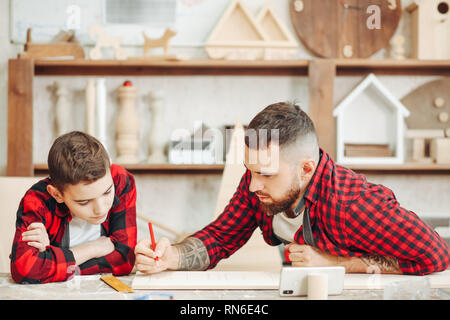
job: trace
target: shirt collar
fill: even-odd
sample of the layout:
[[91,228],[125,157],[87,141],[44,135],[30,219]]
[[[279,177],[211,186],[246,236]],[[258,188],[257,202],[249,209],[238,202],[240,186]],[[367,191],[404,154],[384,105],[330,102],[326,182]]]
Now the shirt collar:
[[319,162],[315,171],[304,193],[303,197],[313,203],[317,202],[320,196],[320,191],[322,184],[322,176],[325,169],[326,165],[330,159],[329,155],[324,151],[320,147],[320,155]]

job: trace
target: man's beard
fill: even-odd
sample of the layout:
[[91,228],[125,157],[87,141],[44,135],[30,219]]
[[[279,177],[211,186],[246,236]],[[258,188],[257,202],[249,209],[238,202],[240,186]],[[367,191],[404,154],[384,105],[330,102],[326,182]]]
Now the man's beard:
[[[267,215],[275,215],[279,213],[284,212],[288,213],[293,205],[298,199],[301,192],[300,188],[297,183],[297,187],[293,187],[287,192],[286,196],[279,200],[275,200],[270,204],[264,204],[261,200],[260,203],[261,208]],[[289,213],[288,216],[292,216]]]

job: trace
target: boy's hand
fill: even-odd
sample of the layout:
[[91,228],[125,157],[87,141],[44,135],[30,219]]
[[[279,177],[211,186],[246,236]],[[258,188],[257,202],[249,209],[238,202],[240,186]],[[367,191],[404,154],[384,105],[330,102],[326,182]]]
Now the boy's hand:
[[[144,239],[138,242],[137,246],[135,248],[136,261],[135,264],[137,270],[144,273],[155,273],[163,271],[167,269],[176,270],[178,266],[179,257],[178,250],[171,245],[169,239],[162,237],[157,243],[154,251],[152,250],[151,239]],[[154,260],[158,256],[158,261]]]
[[97,256],[95,257],[100,257],[105,256],[114,251],[115,249],[114,245],[110,238],[105,236],[101,236],[101,237],[93,241],[94,242],[97,249]]
[[42,223],[35,222],[30,224],[27,229],[27,231],[22,233],[22,241],[27,241],[27,245],[37,248],[41,252],[45,251],[47,246],[49,246],[49,239],[47,231],[45,227]]

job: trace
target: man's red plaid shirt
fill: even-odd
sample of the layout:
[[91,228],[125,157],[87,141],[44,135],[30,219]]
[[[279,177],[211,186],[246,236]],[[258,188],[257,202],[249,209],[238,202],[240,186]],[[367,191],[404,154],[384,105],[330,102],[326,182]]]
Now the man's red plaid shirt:
[[[17,283],[42,283],[66,280],[76,272],[75,261],[72,251],[63,245],[64,234],[72,217],[69,210],[65,204],[59,204],[46,190],[47,185],[52,182],[47,177],[32,186],[21,200],[17,214],[16,229],[12,247],[11,260],[11,276]],[[122,275],[130,273],[134,265],[135,258],[134,251],[137,239],[136,218],[136,188],[133,176],[123,168],[117,165],[111,165],[111,172],[115,190],[114,200],[105,222],[101,223],[101,235],[109,237],[114,244],[115,250],[106,256],[90,259],[79,266],[80,274],[111,273],[118,275]],[[51,244],[42,252],[21,240],[21,235],[32,222],[39,222],[45,225]]]
[[[420,219],[415,213],[400,206],[391,190],[381,185],[368,182],[365,177],[335,163],[328,154],[321,150],[321,159],[304,195],[306,205],[309,209],[312,231],[315,244],[320,250],[337,256],[350,257],[355,256],[380,255],[397,258],[402,272],[406,274],[423,275],[447,269],[449,265],[449,247],[432,228]],[[274,235],[272,225],[273,218],[262,211],[257,195],[249,191],[251,172],[247,170],[243,176],[237,189],[224,211],[217,219],[193,235],[203,241],[208,251],[210,262],[209,268],[213,268],[220,260],[228,257],[245,244],[258,226],[261,230],[265,241],[271,245],[277,245],[282,242]],[[294,238],[296,243],[305,244],[302,225],[296,233]]]

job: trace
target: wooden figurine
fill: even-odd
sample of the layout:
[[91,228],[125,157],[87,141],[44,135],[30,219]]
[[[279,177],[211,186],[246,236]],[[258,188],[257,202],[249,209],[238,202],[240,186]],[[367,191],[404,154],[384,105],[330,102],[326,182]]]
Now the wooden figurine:
[[29,28],[27,30],[27,39],[26,43],[24,47],[25,52],[18,55],[19,58],[47,58],[66,57],[70,57],[74,59],[84,59],[85,57],[84,51],[83,49],[76,39],[73,31],[61,32],[49,43],[43,44],[37,44],[32,42],[31,33],[33,29]]
[[389,92],[373,74],[369,74],[355,89],[340,102],[332,113],[337,119],[337,162],[345,164],[400,164],[404,162],[404,131],[405,127],[404,118],[409,116],[410,112],[402,103]]
[[164,33],[160,38],[154,39],[151,38],[146,35],[145,32],[142,32],[144,39],[144,55],[149,55],[149,51],[154,48],[162,48],[165,56],[169,56],[169,43],[170,39],[176,35],[175,31],[169,28],[167,28]]
[[106,149],[107,145],[107,131],[106,133],[107,128],[106,124],[107,120],[107,105],[106,79],[104,78],[97,78],[96,81],[96,87],[95,85],[96,90],[95,94],[96,102],[95,116],[96,128],[96,136],[99,141],[103,144]]
[[56,130],[56,137],[57,137],[70,131],[70,124],[72,123],[71,118],[71,113],[70,104],[68,98],[68,94],[69,92],[66,87],[59,82],[55,82],[54,87],[56,90],[57,101],[56,102],[55,122]]
[[139,146],[139,135],[140,121],[136,111],[136,107],[135,105],[137,94],[137,88],[133,86],[130,81],[125,81],[122,86],[120,86],[118,90],[119,104],[120,108],[117,115],[116,126],[116,131],[117,161],[119,163],[139,163],[137,155]]
[[95,79],[91,78],[87,80],[86,91],[86,100],[85,117],[86,125],[85,129],[87,133],[93,136],[96,136],[95,123],[96,104]]
[[413,58],[420,59],[450,59],[450,0],[417,0],[407,7],[407,11],[411,12],[411,54]]
[[[169,43],[172,37],[176,35],[175,31],[169,28],[167,28],[164,33],[160,38],[153,39],[146,35],[145,32],[142,32],[144,38],[143,55],[139,56],[130,57],[127,59],[140,60],[169,60],[173,61],[186,60],[188,59],[184,56],[179,54],[173,54],[169,53],[170,47]],[[151,49],[160,48],[163,50],[163,54],[157,55],[150,53]]]
[[162,115],[164,103],[163,97],[163,93],[159,91],[155,91],[150,94],[151,100],[150,108],[151,114],[151,122],[149,138],[149,146],[150,155],[148,158],[148,163],[166,163],[167,161],[164,151],[165,142],[161,135],[163,123],[163,119]]
[[114,55],[115,59],[122,60],[128,58],[125,52],[120,46],[122,39],[121,37],[113,36],[107,34],[104,30],[104,28],[99,25],[94,25],[89,28],[89,32],[91,39],[96,40],[96,44],[94,48],[90,51],[89,55],[91,59],[96,60],[101,59],[103,55],[102,52],[102,48],[114,48]]
[[395,35],[392,40],[391,43],[391,58],[399,60],[401,60],[405,59],[405,37],[402,35]]

